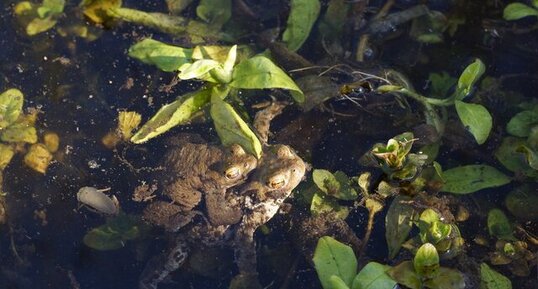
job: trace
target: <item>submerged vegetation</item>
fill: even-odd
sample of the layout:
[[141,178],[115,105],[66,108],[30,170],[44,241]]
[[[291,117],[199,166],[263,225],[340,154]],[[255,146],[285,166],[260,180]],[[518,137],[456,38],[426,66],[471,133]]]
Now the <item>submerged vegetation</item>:
[[[185,262],[189,270],[168,277],[187,280],[193,288],[256,288],[391,289],[398,284],[401,288],[464,289],[536,288],[538,282],[538,102],[534,93],[538,87],[536,37],[538,1],[400,1],[292,0],[288,1],[204,0],[123,1],[119,0],[45,1],[6,1],[1,23],[17,23],[2,33],[17,34],[14,43],[2,42],[8,51],[0,75],[0,258],[7,260],[0,268],[0,283],[12,288],[47,285],[31,273],[61,268],[61,283],[72,288],[104,288],[112,273],[110,263],[130,265],[127,280],[115,288],[167,286],[159,283]],[[161,160],[164,152],[178,149],[177,161],[200,166],[185,169],[178,163],[178,176],[166,175],[171,160]],[[31,238],[45,238],[51,247],[74,246],[72,254],[56,249],[43,260],[44,246]],[[209,214],[211,206],[231,212],[224,222]],[[234,164],[238,156],[256,159],[256,168]],[[300,185],[295,187],[305,170],[303,159],[312,165]],[[182,151],[176,143],[189,144],[198,151]],[[94,187],[112,187],[111,198],[102,191]],[[87,264],[97,260],[106,269],[97,269]],[[88,195],[76,197],[80,188],[88,190]],[[21,162],[39,174],[28,174]],[[198,279],[197,275],[214,278],[216,282]],[[68,227],[59,231],[55,221]],[[83,205],[91,210],[72,210]],[[199,135],[178,134],[186,130]],[[99,273],[103,280],[91,281]]]

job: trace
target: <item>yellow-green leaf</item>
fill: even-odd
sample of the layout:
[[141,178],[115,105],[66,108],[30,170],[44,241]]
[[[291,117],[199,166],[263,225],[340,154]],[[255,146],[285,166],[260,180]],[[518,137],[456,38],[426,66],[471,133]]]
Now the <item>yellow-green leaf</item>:
[[239,144],[249,153],[260,159],[262,152],[262,147],[261,143],[255,134],[233,108],[231,105],[222,100],[220,96],[216,95],[212,95],[211,100],[211,107],[210,111],[216,130],[223,145],[228,146],[235,144]]
[[35,127],[29,126],[25,123],[16,123],[6,128],[0,132],[0,140],[7,142],[16,142],[37,143],[37,133]]
[[0,144],[0,170],[3,170],[10,162],[15,152],[12,146],[3,144]]
[[22,92],[17,89],[10,89],[0,94],[0,129],[5,128],[17,120],[22,110],[23,102],[24,98]]
[[286,43],[289,50],[294,51],[299,49],[308,37],[313,26],[320,12],[320,4],[318,0],[291,0],[291,10],[287,22],[287,26],[282,36],[283,41]]
[[177,100],[160,108],[158,112],[134,134],[130,141],[137,144],[145,142],[167,131],[177,125],[182,124],[190,120],[193,115],[209,102],[210,99],[211,89],[208,88],[186,94]]
[[466,103],[456,99],[455,103],[455,107],[459,117],[464,126],[471,132],[475,139],[478,144],[483,144],[487,139],[492,128],[492,118],[490,114],[487,109],[483,106],[478,104]]
[[179,70],[181,66],[187,63],[190,63],[193,49],[186,48],[170,45],[149,38],[141,41],[130,47],[128,55],[141,61],[144,63],[154,65],[164,71],[175,71]]

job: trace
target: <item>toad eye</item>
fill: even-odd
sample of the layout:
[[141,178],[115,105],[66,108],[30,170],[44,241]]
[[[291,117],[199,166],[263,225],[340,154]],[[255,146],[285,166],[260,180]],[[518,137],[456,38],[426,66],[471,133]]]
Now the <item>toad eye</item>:
[[285,186],[286,184],[286,180],[284,176],[282,175],[276,175],[268,180],[267,185],[269,188],[274,189],[279,189]]
[[224,174],[227,179],[235,179],[239,177],[241,173],[240,169],[238,167],[234,166],[225,170]]

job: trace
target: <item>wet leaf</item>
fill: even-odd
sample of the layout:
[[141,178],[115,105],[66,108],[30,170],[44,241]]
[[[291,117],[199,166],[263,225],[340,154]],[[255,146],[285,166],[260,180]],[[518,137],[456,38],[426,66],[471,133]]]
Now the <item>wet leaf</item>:
[[8,128],[4,129],[0,132],[0,140],[7,142],[16,142],[37,143],[37,133],[35,128],[23,122],[19,122],[9,126]]
[[329,277],[329,282],[331,286],[330,288],[333,289],[348,289],[350,288],[339,276],[333,275]]
[[339,205],[336,199],[330,197],[320,192],[315,192],[312,198],[310,208],[310,212],[314,215],[320,215],[326,213],[334,213],[339,218],[343,220],[347,218],[349,211],[347,207]]
[[487,224],[489,233],[492,236],[502,240],[516,240],[513,234],[512,226],[509,221],[505,214],[499,209],[493,209],[488,212]]
[[480,289],[511,289],[512,285],[510,279],[492,269],[485,263],[480,263],[480,274],[481,280]]
[[121,136],[123,140],[127,141],[131,138],[133,130],[137,128],[139,125],[141,121],[141,116],[139,113],[131,111],[121,111],[120,113],[119,111],[118,121],[118,125],[117,129]]
[[435,277],[439,274],[439,256],[435,247],[435,246],[429,243],[425,243],[417,251],[413,261],[413,265],[416,273],[422,277],[429,279]]
[[474,62],[467,66],[460,76],[458,80],[457,87],[455,92],[455,96],[456,100],[461,100],[470,94],[472,90],[474,85],[479,79],[485,71],[485,65],[480,59],[476,59]]
[[255,56],[240,63],[234,68],[232,81],[229,85],[234,88],[251,89],[263,89],[278,88],[290,90],[293,98],[300,103],[304,102],[304,95],[302,92],[292,79],[281,69],[277,66],[269,59],[263,56]]
[[320,237],[315,250],[313,260],[318,276],[324,289],[331,289],[330,277],[334,275],[342,279],[347,286],[350,287],[357,272],[357,260],[351,247],[341,243],[329,236]]
[[15,153],[15,152],[12,146],[3,144],[0,143],[0,171],[4,169],[10,162]]
[[103,23],[109,20],[110,16],[108,15],[108,11],[113,8],[121,7],[122,3],[122,0],[83,0],[79,5],[82,9],[85,16],[95,23]]
[[0,95],[0,129],[6,128],[17,120],[22,111],[24,97],[21,91],[17,89],[8,89]]
[[507,184],[511,181],[510,178],[505,175],[494,168],[486,165],[470,165],[466,166],[462,166],[450,169],[443,172],[443,176],[445,180],[445,183],[440,191],[458,194],[466,194],[475,192],[482,189],[501,186]]
[[375,262],[370,262],[365,266],[364,266],[354,279],[351,289],[392,289],[397,284],[386,272],[392,267]]
[[233,108],[232,106],[221,99],[221,97],[213,95],[211,98],[211,107],[210,112],[216,130],[223,145],[228,146],[234,144],[239,144],[249,153],[255,156],[259,159],[261,157],[262,149],[261,143],[255,134]]
[[405,261],[388,270],[387,273],[390,276],[399,284],[405,285],[407,287],[413,289],[420,289],[422,288],[420,279],[419,275],[415,271],[413,266],[413,262],[409,261]]
[[222,65],[218,62],[210,59],[200,59],[189,65],[185,65],[182,70],[178,75],[179,78],[185,80],[196,78],[201,78],[205,74],[218,67]]
[[287,22],[286,30],[284,32],[282,36],[283,41],[285,42],[289,50],[293,51],[297,51],[302,45],[308,37],[313,26],[320,12],[320,4],[318,0],[291,0],[291,10]]
[[320,190],[329,195],[336,198],[343,200],[352,200],[356,199],[358,195],[356,191],[351,187],[351,181],[344,172],[338,171],[333,174],[326,170],[316,169],[313,173],[313,180]]
[[231,0],[201,0],[196,9],[197,16],[214,27],[216,29],[218,29],[229,20],[232,14],[232,5]]
[[452,86],[456,84],[457,80],[449,75],[446,71],[441,73],[430,73],[428,79],[431,83],[430,91],[430,95],[435,96],[438,98],[443,98],[447,96],[448,92]]
[[532,190],[529,186],[525,185],[512,190],[506,197],[505,202],[507,208],[513,215],[522,220],[527,221],[538,221],[538,191]]
[[175,71],[179,70],[181,66],[187,63],[190,63],[193,51],[192,49],[184,48],[166,44],[152,39],[147,38],[130,47],[128,54],[129,56],[139,60],[144,63],[154,65],[164,71]]
[[459,117],[464,126],[471,132],[478,144],[483,144],[487,139],[491,130],[493,121],[491,116],[487,109],[483,106],[479,104],[466,103],[458,100],[455,100],[455,107]]
[[160,108],[158,112],[135,133],[131,139],[132,142],[137,144],[145,142],[167,131],[177,125],[182,124],[190,120],[192,116],[208,103],[210,99],[211,92],[211,88],[206,88],[184,95],[177,100]]
[[410,204],[404,203],[410,200],[410,198],[405,196],[397,196],[392,202],[385,218],[385,235],[388,247],[390,260],[394,258],[407,238],[412,228],[412,220],[415,210]]
[[438,276],[434,277],[435,278],[429,280],[425,280],[424,283],[425,287],[433,289],[462,289],[466,288],[465,285],[465,276],[460,272],[456,270],[448,268],[440,267]]
[[533,127],[538,125],[538,109],[534,109],[532,110],[526,110],[519,113],[512,117],[508,123],[506,127],[508,133],[515,136],[520,137],[528,137]]
[[535,9],[522,3],[512,3],[508,5],[504,8],[503,14],[503,18],[506,20],[517,20],[525,17],[532,16],[538,17],[538,10]]
[[303,110],[308,111],[327,100],[337,95],[339,86],[329,77],[325,76],[312,75],[308,75],[297,79],[297,84],[304,93],[306,102],[302,103]]
[[502,142],[499,148],[495,151],[495,155],[498,160],[509,170],[513,172],[520,173],[532,178],[538,178],[538,172],[530,167],[526,161],[524,155],[518,152],[517,153],[517,148],[521,146],[526,144],[525,139],[518,138],[512,137],[505,137]]
[[45,174],[48,167],[53,158],[51,154],[43,144],[33,144],[29,149],[24,158],[24,162],[27,166],[40,173]]

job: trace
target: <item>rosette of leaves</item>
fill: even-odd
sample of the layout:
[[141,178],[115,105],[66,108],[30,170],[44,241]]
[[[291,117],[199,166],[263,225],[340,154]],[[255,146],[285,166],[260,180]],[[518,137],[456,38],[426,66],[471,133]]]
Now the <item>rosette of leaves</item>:
[[16,4],[14,8],[14,12],[20,22],[25,28],[27,35],[32,36],[44,32],[52,28],[56,25],[58,18],[62,15],[65,4],[65,0],[43,0],[41,4],[37,4],[29,1],[22,1]]
[[268,89],[277,88],[290,90],[293,98],[298,102],[304,102],[304,95],[291,78],[267,57],[260,55],[244,59],[236,65],[238,54],[236,45],[230,48],[197,46],[193,49],[171,46],[150,39],[146,39],[130,48],[129,55],[146,63],[153,64],[166,71],[179,71],[178,77],[183,80],[197,80],[206,83],[201,89],[181,96],[173,102],[164,106],[132,136],[131,141],[135,143],[143,143],[173,127],[190,121],[196,113],[210,106],[210,114],[218,134],[223,144],[239,143],[249,152],[258,157],[261,155],[261,145],[254,133],[230,104],[225,101],[228,95],[234,91],[245,89]]
[[24,159],[25,164],[37,171],[44,174],[49,164],[52,159],[51,150],[55,148],[50,148],[45,144],[37,143],[38,139],[36,130],[34,126],[37,119],[37,111],[27,114],[23,114],[22,109],[23,107],[24,97],[21,91],[17,89],[9,89],[0,95],[0,170],[3,170],[10,162],[16,151],[16,147],[20,147],[26,144],[33,144],[29,147]]
[[420,215],[418,221],[415,221],[415,225],[419,228],[419,234],[414,238],[409,240],[403,244],[403,247],[413,251],[421,245],[427,243],[434,245],[437,251],[441,256],[442,259],[450,259],[460,254],[463,250],[464,241],[458,228],[455,224],[446,223],[442,221],[438,213],[432,209],[425,209]]
[[417,176],[421,168],[425,163],[427,156],[418,154],[410,153],[414,140],[412,132],[406,132],[392,138],[385,144],[379,143],[374,145],[370,153],[370,154],[376,158],[378,165],[391,180],[412,180]]

